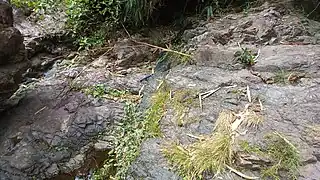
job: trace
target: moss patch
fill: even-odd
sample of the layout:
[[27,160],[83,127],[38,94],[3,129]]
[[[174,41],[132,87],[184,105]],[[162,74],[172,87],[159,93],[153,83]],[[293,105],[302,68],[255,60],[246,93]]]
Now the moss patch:
[[190,109],[195,107],[199,105],[197,100],[197,96],[198,92],[196,90],[188,89],[181,89],[179,90],[178,90],[173,93],[173,97],[171,101],[170,100],[170,104],[174,110],[176,122],[178,126],[182,126],[191,122],[197,121],[195,117],[190,117],[188,116],[189,112]]

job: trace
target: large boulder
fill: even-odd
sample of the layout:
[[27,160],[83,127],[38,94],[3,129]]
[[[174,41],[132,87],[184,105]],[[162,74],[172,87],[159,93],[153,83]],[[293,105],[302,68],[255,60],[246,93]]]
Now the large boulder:
[[23,37],[19,30],[13,27],[13,15],[11,6],[5,1],[0,1],[0,112],[5,108],[5,103],[8,98],[19,88],[19,84],[22,80],[22,75],[26,70],[28,68],[29,64],[27,60],[25,51],[25,47],[23,43]]

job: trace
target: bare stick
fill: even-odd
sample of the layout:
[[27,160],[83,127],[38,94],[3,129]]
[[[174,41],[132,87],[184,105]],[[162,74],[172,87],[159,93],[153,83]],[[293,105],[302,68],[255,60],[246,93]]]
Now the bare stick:
[[131,39],[132,41],[136,43],[145,45],[151,47],[163,50],[163,51],[170,52],[184,56],[191,58],[192,58],[192,56],[188,54],[173,50],[169,49],[154,45],[143,42],[138,41]]
[[260,54],[260,50],[261,51],[259,48],[258,53],[255,57],[253,61],[256,63],[258,58],[259,58]]
[[209,91],[201,94],[202,97],[203,95],[202,99],[204,99],[210,96],[222,88],[220,86],[219,88],[212,90]]
[[129,32],[127,30],[123,24],[122,22],[121,24],[124,29],[126,33],[129,37],[130,39],[131,37],[131,36]]
[[260,99],[258,99],[260,106],[261,111],[263,111],[264,110],[263,105]]
[[252,101],[251,94],[249,86],[247,86],[247,92],[248,100],[251,104]]
[[139,91],[139,95],[141,98],[142,93],[144,89],[145,85],[143,85]]
[[202,102],[202,97],[200,96],[202,96],[200,92],[199,97],[199,102],[201,110],[203,109]]
[[233,168],[227,165],[225,166],[231,171],[243,178],[245,179],[252,180],[259,179],[259,177],[254,177],[248,176]]
[[294,149],[296,150],[296,147],[288,140],[278,132],[275,132],[276,136],[277,135],[282,139],[289,145]]
[[45,106],[39,110],[35,113],[33,114],[36,115],[41,112],[48,107]]
[[202,140],[204,140],[204,138],[199,136],[197,136],[190,134],[186,134],[187,136],[197,139],[201,141]]

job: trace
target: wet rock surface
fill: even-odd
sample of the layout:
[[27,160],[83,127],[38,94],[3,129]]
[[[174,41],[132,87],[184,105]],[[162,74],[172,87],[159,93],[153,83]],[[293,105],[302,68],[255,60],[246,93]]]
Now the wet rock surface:
[[[202,93],[219,88],[216,92],[202,101],[202,110],[199,105],[191,108],[184,117],[193,121],[181,124],[177,123],[177,117],[170,107],[160,123],[163,137],[145,141],[142,147],[140,155],[129,171],[128,179],[137,179],[141,178],[152,179],[183,179],[176,174],[172,174],[172,170],[161,151],[169,142],[179,142],[183,146],[187,145],[196,141],[190,134],[198,137],[212,133],[217,117],[222,110],[230,110],[236,113],[241,111],[249,101],[245,94],[233,92],[245,92],[248,85],[253,99],[259,98],[263,106],[263,124],[257,129],[248,129],[239,138],[247,141],[251,144],[263,144],[265,135],[276,131],[285,134],[292,143],[297,146],[300,153],[301,163],[298,179],[318,179],[320,175],[319,167],[320,163],[317,158],[318,146],[316,133],[310,133],[310,128],[319,126],[319,116],[320,72],[320,47],[318,38],[320,23],[311,20],[301,19],[295,15],[289,14],[282,8],[265,4],[246,16],[242,14],[232,14],[192,30],[188,30],[183,34],[187,43],[186,48],[194,52],[195,63],[191,65],[174,67],[164,76],[160,76],[159,79],[164,79],[170,84],[173,97],[175,93],[182,89],[187,89]],[[235,60],[234,53],[239,50],[238,41],[242,47],[247,47],[255,52],[260,52],[255,65],[250,68],[245,68]],[[239,164],[248,169],[243,172],[250,176],[260,177],[261,166],[255,162],[267,164],[271,161],[257,157],[247,157],[245,162]],[[215,178],[220,179],[243,179],[233,173],[228,172]],[[156,87],[156,83],[150,83],[150,87],[152,93]],[[287,72],[286,76],[278,74],[282,72]],[[282,76],[282,81],[278,81],[278,76]],[[212,175],[203,179],[213,179]],[[288,179],[284,175],[281,179]],[[198,97],[193,100],[198,102]]]

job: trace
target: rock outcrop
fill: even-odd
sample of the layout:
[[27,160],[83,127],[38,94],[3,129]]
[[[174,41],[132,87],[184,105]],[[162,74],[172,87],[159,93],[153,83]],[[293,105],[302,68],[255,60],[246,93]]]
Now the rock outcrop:
[[29,63],[26,58],[25,47],[23,43],[23,37],[19,30],[13,27],[13,15],[11,6],[5,1],[0,1],[0,111],[4,109],[6,100],[19,88],[19,84],[22,80],[22,74],[25,72],[29,65]]
[[[245,140],[250,144],[256,144],[266,147],[264,136],[276,131],[285,135],[298,148],[300,159],[299,175],[296,179],[307,180],[320,178],[319,143],[319,116],[320,108],[319,104],[320,98],[320,46],[319,35],[320,23],[288,13],[286,8],[282,6],[272,6],[266,4],[251,11],[246,15],[242,14],[230,14],[214,21],[186,31],[183,36],[186,43],[186,49],[194,51],[194,62],[190,65],[184,65],[173,67],[169,72],[161,74],[156,79],[165,81],[169,84],[173,100],[179,92],[193,92],[193,94],[182,96],[187,102],[191,102],[184,111],[182,115],[176,113],[173,105],[169,106],[160,122],[162,137],[146,140],[142,146],[141,153],[128,174],[128,179],[184,179],[177,173],[173,173],[169,161],[164,155],[163,150],[171,143],[179,143],[181,154],[191,157],[193,153],[184,148],[193,143],[201,141],[205,137],[213,132],[220,112],[227,110],[237,113],[242,111],[248,103],[247,89],[250,89],[252,99],[260,99],[263,107],[262,114],[264,121],[258,129],[247,127],[240,131],[237,139]],[[261,171],[268,162],[259,156],[240,164],[233,163],[230,165],[238,168],[248,176],[262,177]],[[250,49],[256,55],[256,64],[246,68],[233,57],[237,51],[241,50],[238,43],[244,48]],[[244,179],[235,173],[227,172],[223,174],[215,175],[208,173],[204,173],[203,179]],[[203,93],[211,91],[215,93],[202,99],[200,108],[197,92]],[[150,88],[153,93],[157,87],[157,82],[151,82],[146,89]],[[280,172],[280,179],[291,179]],[[176,162],[183,161],[177,152]],[[189,166],[189,164],[177,164],[177,166]]]

